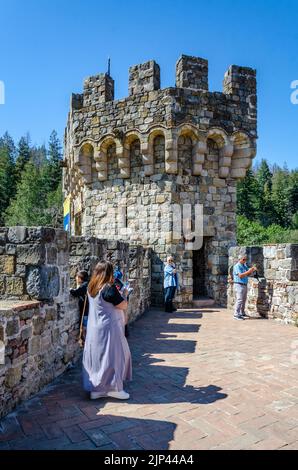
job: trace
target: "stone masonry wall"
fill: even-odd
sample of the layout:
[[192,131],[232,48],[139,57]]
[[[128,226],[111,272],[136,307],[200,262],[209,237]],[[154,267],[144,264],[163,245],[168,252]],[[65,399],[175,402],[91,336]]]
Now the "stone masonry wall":
[[0,367],[0,417],[10,411],[16,404],[32,395],[63,372],[69,365],[79,357],[78,336],[78,314],[77,303],[69,297],[68,252],[68,239],[65,231],[43,228],[10,227],[0,229],[1,296],[0,301],[0,340],[4,346]]
[[[238,254],[245,252],[248,256],[248,265],[256,263],[258,268],[259,277],[259,281],[254,278],[249,278],[248,289],[248,294],[247,311],[252,316],[261,316],[267,318],[275,318],[283,321],[287,323],[297,323],[298,319],[298,244],[274,244],[261,247],[234,247],[229,250],[229,264],[231,268],[237,261]],[[228,294],[228,306],[232,309],[234,306],[235,298],[233,290],[233,284],[230,284]]]
[[129,322],[133,321],[149,307],[151,290],[151,251],[140,246],[129,247],[128,243],[79,237],[69,237],[65,231],[39,227],[13,227],[0,229],[0,250],[1,284],[0,307],[0,417],[11,411],[16,404],[31,396],[59,375],[79,357],[81,351],[78,344],[79,323],[78,302],[69,295],[69,288],[74,282],[77,269],[87,269],[90,273],[99,259],[107,259],[120,266],[125,275],[125,280],[129,279],[134,290],[129,303]]
[[114,240],[109,240],[99,239],[92,237],[88,238],[82,237],[70,237],[70,274],[72,287],[75,287],[75,276],[77,271],[81,269],[87,270],[90,276],[96,264],[101,260],[106,259],[112,262],[114,266],[119,266],[124,275],[123,281],[129,281],[134,290],[133,294],[130,296],[128,314],[129,322],[133,321],[150,307],[151,285],[151,250],[138,246],[130,247],[128,243]]

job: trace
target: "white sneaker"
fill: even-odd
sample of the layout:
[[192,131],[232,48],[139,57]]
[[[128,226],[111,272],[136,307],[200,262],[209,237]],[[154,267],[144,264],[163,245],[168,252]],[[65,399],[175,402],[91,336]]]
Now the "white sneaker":
[[91,392],[90,395],[90,399],[97,399],[105,397],[107,397],[107,394],[105,394],[101,392]]
[[107,393],[107,396],[113,398],[119,399],[121,400],[125,400],[129,399],[130,395],[123,390],[119,392],[117,391],[112,391]]

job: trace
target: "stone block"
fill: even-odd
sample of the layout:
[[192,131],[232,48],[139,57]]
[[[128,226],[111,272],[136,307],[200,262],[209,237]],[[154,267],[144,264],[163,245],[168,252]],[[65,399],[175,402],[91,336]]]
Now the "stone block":
[[29,267],[27,276],[26,285],[27,291],[30,296],[38,300],[52,300],[53,298],[58,296],[60,287],[60,278],[59,271],[57,267],[44,266],[38,267]]
[[8,255],[8,256],[1,257],[3,258],[3,266],[1,266],[3,273],[9,275],[13,275],[15,272],[15,257],[13,256]]
[[69,237],[67,232],[63,230],[56,230],[56,234],[55,241],[58,250],[68,250],[69,244]]
[[36,317],[38,318],[33,318],[32,322],[33,328],[33,334],[36,335],[40,335],[43,333],[45,326],[45,319],[41,317]]
[[6,287],[5,292],[7,295],[14,296],[22,296],[24,293],[24,283],[22,278],[18,277],[7,277],[6,280]]
[[31,326],[28,326],[24,327],[21,331],[21,335],[22,341],[26,339],[29,339],[32,335],[32,328]]
[[3,295],[5,293],[6,285],[6,277],[1,275],[0,276],[0,295]]
[[7,255],[16,255],[17,246],[14,244],[6,244],[5,250]]
[[17,319],[12,319],[14,320],[9,320],[6,325],[6,336],[9,337],[16,335],[19,333],[19,320]]
[[17,263],[19,264],[32,265],[40,265],[44,263],[45,261],[45,246],[42,244],[25,244],[17,247]]
[[5,245],[7,241],[7,238],[8,228],[4,227],[1,227],[0,230],[0,245]]
[[265,259],[266,258],[273,259],[277,257],[277,245],[264,245],[263,250],[263,254]]
[[17,264],[15,268],[15,275],[19,277],[25,277],[26,275],[26,266],[24,265],[19,265]]
[[5,375],[5,384],[8,388],[12,388],[16,386],[21,380],[22,376],[22,367],[20,364],[19,366],[10,368],[7,371]]
[[57,250],[56,246],[54,246],[48,245],[46,248],[46,260],[47,264],[57,264]]
[[41,346],[41,338],[38,334],[38,336],[33,336],[30,340],[29,338],[28,347],[28,354],[30,355],[34,355],[39,354]]
[[27,228],[23,226],[17,226],[15,227],[10,227],[8,231],[8,239],[10,243],[14,243],[16,244],[20,243],[24,243],[26,239],[27,235]]
[[31,242],[40,242],[49,243],[54,241],[56,233],[55,229],[47,227],[32,227],[28,228],[28,241]]

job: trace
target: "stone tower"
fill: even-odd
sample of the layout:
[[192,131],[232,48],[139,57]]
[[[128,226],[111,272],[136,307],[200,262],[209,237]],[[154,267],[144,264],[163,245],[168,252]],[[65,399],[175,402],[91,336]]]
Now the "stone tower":
[[[168,253],[174,254],[180,276],[181,291],[178,297],[180,304],[189,305],[195,297],[206,295],[225,305],[229,247],[235,244],[236,181],[244,177],[256,152],[257,125],[256,104],[256,73],[254,69],[232,65],[225,73],[222,92],[208,92],[208,63],[205,59],[182,55],[176,65],[176,86],[160,90],[160,68],[153,60],[129,68],[129,97],[114,101],[114,80],[106,73],[85,79],[83,94],[72,94],[65,136],[64,193],[71,201],[71,234],[126,241],[152,247],[152,304],[159,304],[162,299],[162,275],[163,263]],[[198,246],[194,243],[193,228],[195,205],[203,209],[202,243]],[[177,210],[184,214],[184,206],[192,209],[191,216],[187,211],[179,229]]]

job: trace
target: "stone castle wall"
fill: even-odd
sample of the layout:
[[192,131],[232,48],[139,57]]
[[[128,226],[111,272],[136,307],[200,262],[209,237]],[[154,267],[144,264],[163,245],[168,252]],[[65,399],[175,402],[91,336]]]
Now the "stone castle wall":
[[94,239],[96,238],[69,237],[65,231],[39,227],[13,227],[0,229],[0,261],[1,271],[0,284],[1,288],[0,303],[0,417],[11,411],[16,404],[32,395],[63,372],[81,355],[78,343],[79,325],[78,301],[70,296],[69,289],[74,283],[75,273],[80,269],[87,269],[90,273],[97,262],[102,259],[107,259],[120,266],[125,275],[125,281],[129,279],[134,290],[129,303],[129,322],[133,321],[149,307],[151,290],[151,250],[138,246],[130,247],[128,243]]
[[208,62],[204,59],[182,55],[176,65],[176,86],[160,90],[160,68],[154,61],[131,67],[129,73],[129,98],[114,100],[114,82],[106,73],[85,79],[83,95],[72,95],[71,106],[65,136],[64,183],[64,194],[71,197],[71,233],[136,243],[152,248],[152,288],[154,302],[162,303],[161,269],[167,255],[171,252],[175,257],[182,287],[178,300],[179,304],[190,305],[193,298],[193,250],[188,248],[188,239],[181,230],[178,238],[174,233],[175,218],[173,214],[173,205],[178,205],[182,211],[185,204],[190,204],[193,212],[196,204],[204,205],[204,232],[206,252],[206,289],[211,297],[224,304],[226,300],[225,288],[228,263],[228,248],[235,243],[236,180],[244,176],[255,154],[256,144],[256,74],[254,70],[246,67],[231,66],[225,74],[222,92],[208,92]]
[[0,307],[0,340],[3,347],[0,364],[0,417],[10,411],[16,404],[32,395],[63,372],[71,363],[79,357],[78,336],[78,313],[77,302],[69,297],[69,270],[68,237],[64,231],[45,228],[10,227],[0,229],[0,246],[1,284]]
[[112,240],[108,240],[86,237],[74,237],[70,237],[70,260],[69,258],[71,285],[75,288],[75,278],[76,272],[80,269],[87,270],[90,276],[97,262],[103,259],[107,259],[111,261],[114,266],[119,266],[124,276],[123,281],[128,281],[135,291],[130,295],[128,314],[129,322],[132,322],[149,308],[151,297],[151,250],[138,246],[130,247],[128,243]]
[[[248,291],[247,312],[252,316],[278,319],[285,322],[297,324],[298,320],[298,244],[274,244],[261,247],[234,247],[229,250],[229,264],[231,268],[236,263],[239,253],[246,253],[248,257],[248,265],[256,263],[258,269],[259,281],[253,277],[249,278],[248,287]],[[233,284],[230,284],[228,292],[228,307],[234,308],[235,298]]]

